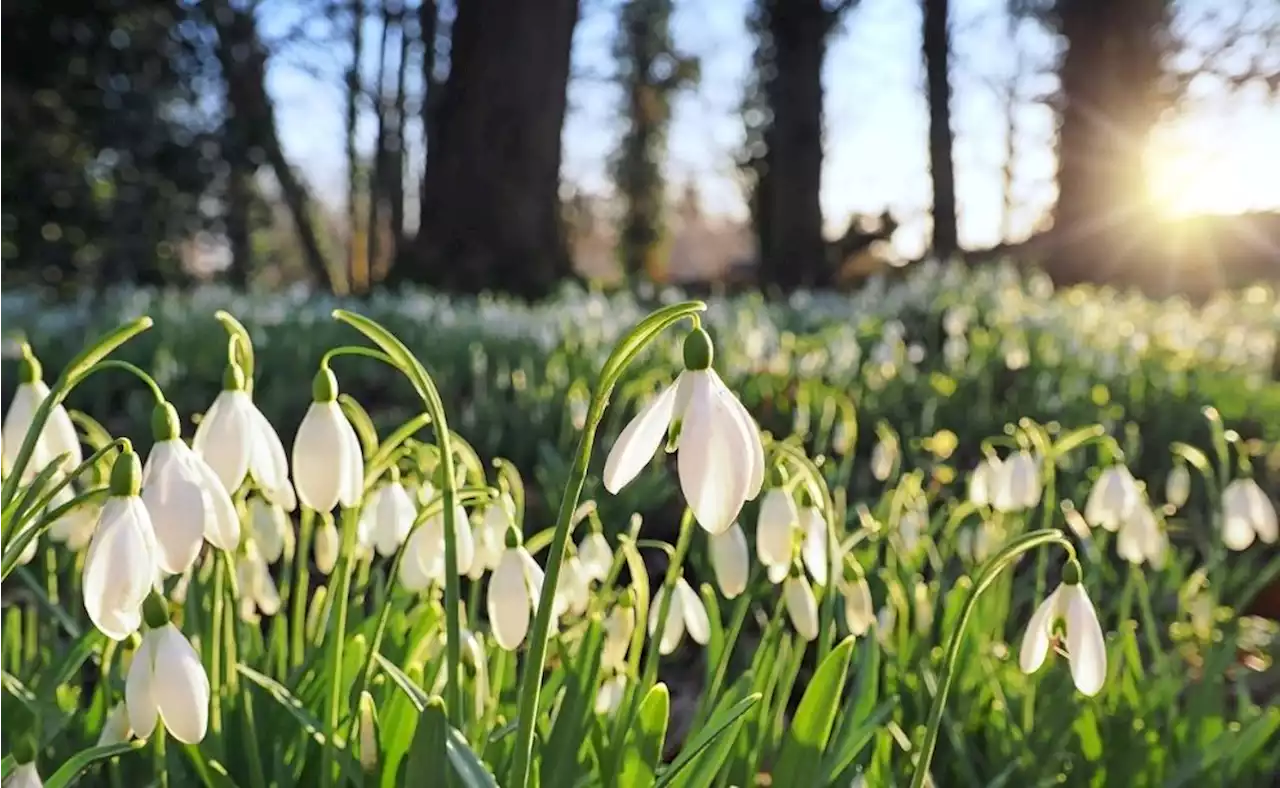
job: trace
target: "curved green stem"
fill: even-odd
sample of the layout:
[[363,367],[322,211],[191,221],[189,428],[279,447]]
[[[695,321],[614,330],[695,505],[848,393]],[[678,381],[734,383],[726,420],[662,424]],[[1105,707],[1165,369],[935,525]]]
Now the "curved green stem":
[[229,360],[239,366],[244,375],[244,381],[245,391],[252,394],[255,365],[254,350],[249,332],[239,320],[225,310],[218,310],[213,317],[223,325],[229,336],[228,341]]
[[925,735],[909,788],[923,788],[940,731],[946,700],[956,672],[968,622],[982,593],[990,587],[1004,570],[1015,562],[1020,555],[1035,548],[1055,543],[1064,548],[1071,559],[1075,559],[1075,551],[1069,539],[1056,529],[1045,529],[1028,533],[1010,542],[982,566],[973,589],[965,602],[955,631],[948,642],[941,675],[929,713]]
[[117,369],[129,372],[143,382],[152,392],[157,404],[166,402],[164,395],[158,384],[151,375],[132,363],[116,359],[107,359],[98,362],[86,371],[81,380],[85,379],[96,372],[108,369]]
[[351,579],[355,562],[355,544],[358,527],[359,507],[343,509],[341,514],[342,530],[342,544],[335,588],[335,600],[337,607],[337,617],[335,625],[329,636],[333,638],[332,659],[332,672],[328,700],[328,714],[321,775],[321,786],[328,786],[333,783],[336,752],[336,739],[340,722],[344,695],[343,670]]
[[[591,402],[558,514],[555,532],[544,575],[544,589],[556,589],[573,516],[584,486],[595,437],[612,391],[627,367],[662,331],[680,321],[694,317],[706,308],[705,303],[693,301],[674,305],[652,313],[618,343],[603,367],[596,393]],[[527,788],[531,767],[535,722],[546,656],[554,593],[542,593],[540,597],[526,660],[521,677],[517,737],[509,787]]]
[[396,366],[391,357],[381,351],[361,346],[341,346],[330,349],[323,354],[319,366],[323,368],[328,368],[332,359],[341,356],[357,356],[375,359],[391,366]]

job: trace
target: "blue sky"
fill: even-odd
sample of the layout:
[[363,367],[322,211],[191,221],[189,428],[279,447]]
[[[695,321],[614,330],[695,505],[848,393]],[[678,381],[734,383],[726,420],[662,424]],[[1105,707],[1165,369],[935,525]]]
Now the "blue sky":
[[[829,231],[838,232],[852,212],[876,214],[889,207],[903,225],[895,243],[904,254],[919,254],[926,234],[929,197],[926,138],[927,120],[919,58],[920,10],[912,0],[863,0],[831,38],[824,72],[826,145],[822,201]],[[1047,73],[1056,56],[1056,41],[1032,24],[1020,26],[1014,47],[1002,10],[1005,0],[953,0],[953,114],[961,241],[970,246],[990,245],[1001,240],[1002,172],[1006,143],[1002,92],[1012,74],[1023,99],[1052,91],[1056,83]],[[675,101],[667,174],[674,193],[690,180],[698,185],[707,212],[735,217],[746,216],[734,160],[743,133],[738,111],[753,45],[744,25],[749,0],[677,0],[672,32],[680,50],[701,57],[702,82]],[[1280,139],[1280,105],[1265,95],[1226,96],[1211,87],[1196,91],[1192,110],[1166,132],[1158,188],[1180,192],[1170,204],[1189,210],[1234,210],[1280,208],[1280,156],[1267,155],[1269,140]],[[269,79],[286,151],[324,200],[337,205],[345,199],[342,74],[350,55],[346,45],[295,46],[273,59]],[[617,90],[609,81],[618,0],[583,0],[583,15],[575,34],[569,114],[564,131],[564,176],[567,181],[594,194],[608,194],[607,161],[619,135]],[[1014,236],[1027,234],[1054,203],[1053,115],[1048,107],[1024,99],[1017,110]],[[321,39],[329,23],[309,16],[302,0],[270,0],[263,13],[264,32],[269,38],[304,20]],[[367,116],[361,126],[362,145],[371,146],[374,126]],[[363,67],[368,81],[377,73],[372,52]],[[410,149],[410,172],[419,170],[421,150]],[[381,29],[371,21],[366,27],[366,40],[376,41]],[[410,140],[421,137],[415,122],[408,131]],[[1226,137],[1237,143],[1224,149],[1218,142]]]

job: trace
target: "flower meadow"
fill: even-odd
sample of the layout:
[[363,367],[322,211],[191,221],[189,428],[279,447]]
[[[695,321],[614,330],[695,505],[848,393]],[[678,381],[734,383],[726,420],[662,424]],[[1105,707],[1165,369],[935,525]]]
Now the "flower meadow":
[[1035,273],[931,265],[852,295],[807,294],[774,304],[752,296],[691,301],[674,292],[606,295],[572,290],[545,306],[406,293],[348,302],[312,296],[119,291],[56,306],[28,293],[3,295],[10,351],[3,430],[3,785],[322,786],[1266,786],[1280,767],[1274,673],[1276,623],[1254,612],[1280,577],[1275,491],[1280,469],[1280,396],[1275,379],[1280,300],[1260,287],[1195,306],[1085,288],[1055,291]]

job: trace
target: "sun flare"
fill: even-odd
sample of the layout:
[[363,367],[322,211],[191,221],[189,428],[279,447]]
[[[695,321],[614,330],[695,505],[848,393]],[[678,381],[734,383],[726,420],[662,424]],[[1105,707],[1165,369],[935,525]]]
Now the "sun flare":
[[1280,210],[1280,157],[1274,140],[1280,139],[1280,111],[1261,108],[1246,118],[1203,117],[1169,124],[1155,131],[1148,145],[1145,162],[1147,189],[1154,207],[1166,216],[1179,217],[1210,214],[1225,215]]

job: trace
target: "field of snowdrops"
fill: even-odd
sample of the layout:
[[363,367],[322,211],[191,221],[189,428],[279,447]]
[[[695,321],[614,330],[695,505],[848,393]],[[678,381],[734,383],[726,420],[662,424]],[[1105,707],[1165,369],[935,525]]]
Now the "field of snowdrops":
[[2,748],[4,786],[565,786],[1267,786],[1280,768],[1276,625],[1252,611],[1280,577],[1275,499],[1280,470],[1279,299],[1259,288],[1195,306],[1081,288],[1057,292],[1034,274],[922,266],[903,280],[847,295],[685,300],[678,292],[607,296],[573,290],[539,307],[409,293],[349,302],[303,294],[117,291],[56,305],[31,294],[4,293]]

